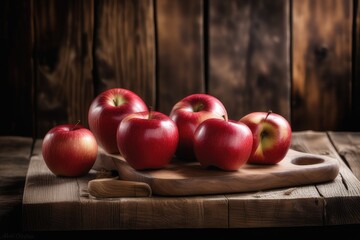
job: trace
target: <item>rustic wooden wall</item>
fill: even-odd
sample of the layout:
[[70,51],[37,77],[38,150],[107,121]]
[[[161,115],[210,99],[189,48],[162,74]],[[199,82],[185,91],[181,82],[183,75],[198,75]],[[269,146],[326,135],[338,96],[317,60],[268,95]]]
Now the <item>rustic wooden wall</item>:
[[155,106],[156,95],[155,82],[155,41],[154,4],[152,0],[101,0],[95,1],[94,44],[93,52],[94,58],[94,73],[95,95],[107,89],[117,87],[121,87],[129,89],[137,93],[149,105]]
[[34,83],[32,63],[32,23],[31,6],[30,2],[25,0],[17,1],[6,0],[1,3],[0,14],[0,57],[1,61],[0,68],[1,77],[0,78],[0,102],[1,106],[0,115],[0,135],[19,135],[32,136],[34,133],[34,119],[35,107],[33,101],[34,87]]
[[41,136],[54,125],[66,122],[71,122],[75,123],[79,119],[83,124],[87,125],[87,119],[83,116],[87,115],[89,105],[93,97],[92,57],[93,35],[93,2],[85,0],[48,1],[38,0],[33,0],[34,32],[34,65],[36,93],[35,97],[36,113],[37,133]]
[[353,23],[353,56],[352,54],[353,67],[352,71],[353,75],[351,92],[352,100],[351,102],[352,106],[352,116],[351,114],[352,122],[352,126],[358,130],[360,130],[359,124],[360,120],[360,1],[354,1],[354,7],[353,5],[354,10]]
[[305,128],[311,126],[316,129],[341,129],[348,123],[351,116],[351,108],[352,58],[352,35],[353,13],[353,1],[329,0],[295,0],[293,3],[293,101],[293,121],[296,126],[300,128]]
[[226,1],[218,0],[209,1],[209,67],[208,92],[221,99],[230,113],[230,117],[237,119],[252,111],[266,111],[270,109],[275,112],[279,113],[290,120],[290,50],[289,1],[285,0],[265,1],[267,0],[248,1],[230,0]]
[[80,121],[87,126],[87,111],[92,99],[102,91],[114,87],[125,87],[135,92],[154,108],[167,114],[178,100],[192,93],[209,93],[219,98],[227,108],[230,118],[237,119],[251,111],[265,111],[270,109],[283,115],[290,121],[294,130],[360,130],[360,75],[358,66],[360,62],[360,15],[359,0],[202,0],[30,0],[4,0],[0,11],[1,23],[0,28],[1,60],[0,100],[2,104],[0,135],[17,135],[41,137],[55,124]]
[[156,0],[156,7],[157,48],[157,79],[158,85],[157,104],[157,108],[164,113],[169,114],[173,105],[180,99],[192,93],[205,92],[204,51],[204,0]]

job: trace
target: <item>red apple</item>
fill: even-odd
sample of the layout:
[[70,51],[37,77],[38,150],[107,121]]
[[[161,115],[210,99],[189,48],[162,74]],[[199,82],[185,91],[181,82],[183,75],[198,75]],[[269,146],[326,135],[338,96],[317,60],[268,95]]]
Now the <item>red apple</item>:
[[251,153],[253,141],[252,131],[243,123],[232,121],[227,121],[223,119],[208,119],[201,123],[195,132],[194,139],[194,148],[197,159],[203,167],[214,166],[222,170],[229,171],[233,171],[237,170],[247,162]]
[[159,169],[165,167],[173,158],[178,142],[178,130],[176,124],[166,115],[160,112],[151,111],[149,112],[144,112],[131,114],[122,120],[117,131],[117,144],[121,154],[129,164],[131,166],[136,170],[155,169]]
[[286,155],[290,147],[292,134],[292,130],[290,125],[288,121],[282,116],[278,114],[270,112],[253,112],[248,114],[240,119],[239,121],[247,125],[252,131],[254,140],[252,152],[250,157],[247,163],[264,164],[275,164],[281,161]]
[[196,158],[193,147],[194,137],[194,133],[196,129],[203,121],[207,119],[214,118],[223,119],[228,117],[227,112],[224,106],[221,101],[213,96],[206,94],[201,94],[199,93],[190,95],[182,99],[174,105],[171,112],[169,116],[176,124],[178,128],[179,132],[179,143],[176,152],[176,156],[181,158],[184,160],[196,160]]
[[116,141],[116,134],[118,126],[124,117],[131,113],[147,111],[148,109],[143,100],[136,94],[130,90],[119,88],[114,88],[105,91],[98,95],[92,102],[89,109],[88,116],[89,127],[95,136],[99,145],[108,153],[119,153]]
[[43,140],[42,147],[42,155],[47,166],[56,176],[77,177],[82,176],[88,173],[96,161],[98,150],[98,146],[95,137],[89,129],[77,124],[68,124],[66,125],[58,125],[48,131]]

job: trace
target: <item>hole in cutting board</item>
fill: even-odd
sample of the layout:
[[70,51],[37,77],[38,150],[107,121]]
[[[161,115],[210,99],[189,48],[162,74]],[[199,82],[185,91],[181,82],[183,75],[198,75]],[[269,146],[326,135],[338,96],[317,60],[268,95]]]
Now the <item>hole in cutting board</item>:
[[298,165],[310,165],[322,163],[324,162],[324,159],[313,157],[298,157],[300,158],[293,159],[292,162],[293,164]]

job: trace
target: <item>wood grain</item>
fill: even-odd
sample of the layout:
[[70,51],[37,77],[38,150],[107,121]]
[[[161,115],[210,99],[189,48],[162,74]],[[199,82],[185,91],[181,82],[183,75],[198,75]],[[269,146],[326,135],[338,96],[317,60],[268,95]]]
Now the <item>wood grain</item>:
[[41,155],[41,140],[38,140],[35,145],[28,172],[24,191],[23,204],[23,217],[24,229],[33,231],[46,230],[93,230],[132,229],[213,228],[222,228],[227,227],[227,200],[222,196],[196,197],[187,198],[183,197],[175,198],[170,197],[166,198],[160,197],[112,198],[108,199],[96,198],[88,194],[88,182],[97,177],[97,171],[91,170],[89,174],[81,178],[63,178],[57,177],[47,168]]
[[[56,177],[47,167],[42,157],[41,152],[42,141],[38,139],[34,145],[33,154],[31,158],[24,188],[23,203],[23,215],[22,220],[24,230],[32,229],[41,230],[50,230],[54,229],[61,230],[74,228],[75,229],[80,222],[82,217],[79,208],[79,203],[74,203],[75,199],[79,200],[79,196],[82,192],[78,180],[74,178]],[[90,172],[84,179],[84,181],[88,181],[96,176],[94,172]],[[40,213],[47,217],[38,217]]]
[[360,160],[359,162],[360,156],[360,132],[328,132],[329,136],[336,149],[337,152],[342,158],[351,170],[354,175],[359,179],[360,179]]
[[123,0],[27,1],[21,0],[17,3],[5,0],[1,9],[0,39],[2,59],[0,70],[3,74],[0,84],[0,101],[13,100],[3,106],[4,117],[0,121],[0,135],[16,135],[42,137],[53,125],[80,120],[87,126],[87,109],[95,94],[112,87],[123,87],[131,89],[145,99],[147,104],[167,113],[177,99],[194,92],[208,92],[223,101],[229,112],[231,118],[238,118],[251,111],[271,109],[283,115],[291,121],[294,130],[359,130],[360,110],[360,69],[360,9],[358,0],[299,0],[253,1],[247,0],[211,1]]
[[[339,156],[325,133],[323,132],[303,131],[305,132],[294,132],[292,142],[291,148],[298,151],[334,157],[339,161],[340,171],[339,175],[331,182],[304,187],[297,188],[283,189],[276,191],[267,191],[253,194],[253,193],[230,196],[229,201],[230,210],[229,223],[231,227],[250,226],[270,227],[279,226],[302,226],[325,225],[337,225],[341,222],[348,224],[352,224],[359,221],[359,206],[357,203],[360,199],[359,195],[360,183],[343,162]],[[280,196],[282,201],[277,201]],[[303,209],[308,209],[305,214]]]
[[197,162],[190,163],[182,161],[174,161],[163,169],[137,171],[128,164],[125,159],[118,155],[111,155],[106,153],[100,148],[99,157],[102,161],[111,161],[115,162],[120,179],[128,181],[135,181],[147,183],[151,187],[153,194],[167,196],[184,196],[249,192],[288,187],[293,187],[331,181],[337,176],[339,170],[337,160],[323,156],[317,155],[310,155],[295,151],[290,150],[283,160],[279,163],[275,165],[255,165],[247,164],[243,166],[237,171],[224,171],[217,169],[205,169]]
[[248,113],[254,111],[266,111],[270,109],[274,112],[280,113],[290,121],[290,59],[289,46],[290,42],[289,27],[289,1],[284,0],[270,1],[258,1],[236,0],[226,1],[217,0],[209,2],[209,93],[217,97],[223,102],[229,113],[229,117],[236,120]]
[[22,199],[26,176],[27,171],[30,159],[32,143],[32,139],[27,137],[13,137],[2,136],[0,139],[0,225],[1,232],[18,232],[22,231],[22,225],[18,223],[22,216]]
[[11,156],[12,157],[29,158],[31,154],[32,142],[33,142],[31,138],[27,137],[15,136],[0,136],[0,157],[7,157]]
[[174,0],[170,1],[166,0],[157,0],[156,5],[157,49],[157,83],[158,87],[157,98],[157,109],[167,114],[169,114],[173,106],[177,102],[188,95],[195,93],[205,93],[204,64],[204,47],[203,43],[204,39],[203,26],[203,0]]
[[353,65],[352,71],[353,71],[352,94],[352,126],[351,131],[360,131],[360,125],[358,124],[360,121],[360,85],[360,29],[360,4],[359,0],[355,1],[354,2],[354,26],[353,26],[355,30],[354,38],[353,38],[355,42],[352,46],[356,49],[352,49],[353,57]]
[[340,225],[356,224],[360,223],[359,214],[359,194],[360,183],[337,154],[326,133],[308,131],[304,132],[294,132],[293,137],[292,148],[298,151],[309,152],[334,157],[340,162],[340,175],[332,182],[298,187],[282,188],[273,190],[259,191],[236,194],[183,197],[164,197],[156,196],[141,198],[95,198],[88,194],[88,182],[98,177],[99,172],[92,170],[87,176],[80,178],[59,178],[49,172],[41,156],[41,140],[36,142],[30,164],[24,191],[23,214],[24,227],[28,230],[100,230],[151,229],[240,228],[277,227]]
[[156,197],[146,198],[123,198],[108,200],[82,198],[81,202],[83,218],[82,228],[99,229],[196,229],[201,228],[205,229],[214,228],[226,228],[228,224],[227,215],[227,200],[222,196],[211,196],[213,197],[173,198]]
[[107,0],[103,1],[96,1],[95,16],[96,20],[95,23],[94,70],[95,92],[97,94],[110,88],[119,87],[125,88],[131,90],[143,98],[146,103],[150,106],[155,106],[155,45],[154,8],[152,0],[122,0],[118,1],[112,0]]
[[307,0],[294,0],[292,9],[293,13],[293,19],[292,23],[293,31],[293,43],[292,47],[293,57],[292,65],[293,71],[292,99],[293,121],[294,130],[342,130],[350,127],[351,99],[352,21],[352,0],[319,0],[315,1]]
[[269,191],[264,191],[244,194],[226,195],[229,200],[229,228],[251,228],[255,227],[264,228],[270,227],[319,226],[323,226],[323,210],[326,203],[318,193],[314,186],[302,186],[304,187],[286,188]]
[[93,0],[87,1],[80,0],[72,1],[48,1],[34,0],[35,44],[36,103],[37,133],[39,138],[44,137],[45,133],[55,125],[66,123],[76,123],[79,119],[83,125],[87,126],[87,114],[90,103],[93,98],[92,57],[93,17]]
[[[292,226],[319,226],[323,225],[323,212],[326,201],[318,192],[314,184],[307,186],[284,188],[273,190],[261,191],[250,193],[230,195],[227,195],[229,202],[229,225],[231,228],[244,227],[250,227],[254,226],[263,227]],[[308,152],[301,148],[293,139],[291,149],[302,152]],[[300,137],[303,133],[293,134]],[[307,209],[306,212],[302,210]]]
[[358,222],[360,219],[360,206],[358,203],[360,200],[360,182],[342,160],[328,138],[326,133],[320,132],[307,131],[300,134],[297,133],[293,134],[293,145],[297,150],[312,153],[334,157],[339,160],[340,168],[339,174],[334,181],[326,184],[316,185],[316,187],[320,195],[325,199],[326,203],[324,211],[324,225],[337,225],[341,223],[348,224],[352,224]]
[[150,197],[152,193],[150,186],[147,184],[142,182],[126,181],[118,179],[118,177],[113,178],[107,178],[95,179],[88,182],[88,191],[90,195],[99,198],[109,198],[130,197]]
[[33,97],[33,81],[32,54],[32,39],[33,27],[31,7],[31,1],[22,0],[18,1],[4,0],[1,5],[0,16],[0,43],[1,47],[0,54],[1,58],[0,65],[1,80],[0,81],[0,102],[3,103],[1,108],[0,131],[0,135],[8,135],[33,136],[33,108],[34,110],[32,95]]

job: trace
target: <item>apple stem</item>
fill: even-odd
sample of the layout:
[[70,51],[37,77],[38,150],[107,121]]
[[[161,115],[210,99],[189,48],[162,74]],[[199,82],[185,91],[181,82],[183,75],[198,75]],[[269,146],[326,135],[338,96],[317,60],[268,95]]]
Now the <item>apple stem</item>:
[[80,120],[77,121],[77,122],[71,130],[74,131],[72,130],[76,130],[75,129],[80,122]]
[[222,115],[223,119],[226,121],[228,121],[227,117],[224,115]]
[[272,110],[269,110],[265,118],[266,120],[268,117],[272,112]]

